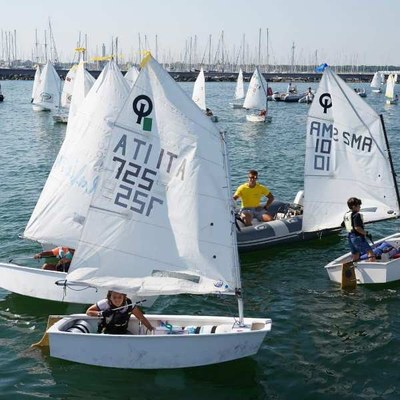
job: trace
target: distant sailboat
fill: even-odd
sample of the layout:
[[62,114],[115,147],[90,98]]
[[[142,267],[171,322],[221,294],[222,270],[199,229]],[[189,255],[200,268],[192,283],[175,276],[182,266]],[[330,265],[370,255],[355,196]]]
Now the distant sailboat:
[[84,61],[81,61],[77,67],[75,78],[74,88],[73,89],[71,103],[69,109],[68,120],[71,120],[77,115],[78,111],[87,95],[95,82],[95,78],[86,70]]
[[272,117],[268,116],[268,99],[267,101],[268,86],[267,82],[260,72],[257,66],[251,78],[247,92],[245,100],[243,104],[243,108],[256,111],[258,113],[253,113],[246,115],[247,121],[254,122],[271,122]]
[[31,98],[31,102],[33,102],[35,97],[36,92],[39,86],[41,75],[43,68],[44,67],[40,64],[37,64],[36,66],[36,70],[35,72],[33,85]]
[[370,85],[372,92],[377,93],[381,93],[382,91],[382,87],[384,80],[383,74],[381,72],[377,71],[374,75]]
[[192,99],[197,105],[200,109],[204,111],[207,116],[210,117],[211,122],[218,122],[218,117],[214,115],[210,109],[206,107],[205,81],[205,78],[203,69],[202,67],[197,78],[195,82],[193,90]]
[[73,65],[68,72],[65,78],[63,87],[62,92],[60,98],[60,102],[55,115],[53,115],[53,119],[55,122],[66,123],[68,122],[68,114],[71,102],[72,94],[75,80],[77,65]]
[[397,104],[398,102],[398,95],[394,93],[394,89],[397,78],[397,75],[389,74],[386,84],[386,90],[385,94],[386,100],[386,104]]
[[242,69],[240,68],[237,80],[237,82],[235,92],[234,101],[235,102],[231,103],[233,109],[241,109],[243,108],[243,104],[241,100],[245,97],[244,91],[244,87],[243,74]]
[[40,81],[36,90],[35,91],[34,97],[32,102],[34,111],[48,111],[55,110],[60,103],[61,89],[61,80],[52,63],[49,60],[44,67],[40,77]]

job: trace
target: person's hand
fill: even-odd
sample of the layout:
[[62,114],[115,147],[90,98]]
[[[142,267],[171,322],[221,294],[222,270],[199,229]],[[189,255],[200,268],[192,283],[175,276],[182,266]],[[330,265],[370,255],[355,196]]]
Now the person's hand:
[[36,253],[38,254],[35,254],[33,258],[36,259],[40,259],[41,258],[41,254],[40,253]]
[[105,310],[101,312],[100,313],[101,316],[105,318],[106,318],[112,315],[113,314],[113,310],[112,309],[108,309],[106,310]]

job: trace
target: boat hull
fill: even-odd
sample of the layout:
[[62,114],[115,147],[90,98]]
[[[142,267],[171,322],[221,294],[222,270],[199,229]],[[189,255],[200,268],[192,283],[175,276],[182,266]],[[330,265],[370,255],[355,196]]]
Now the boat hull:
[[53,121],[56,123],[62,123],[67,124],[68,122],[68,115],[53,115]]
[[243,105],[238,103],[230,103],[231,107],[234,109],[243,109]]
[[94,303],[107,294],[105,290],[102,291],[95,288],[88,288],[84,290],[73,290],[73,288],[65,288],[56,284],[56,282],[63,282],[66,278],[66,273],[16,265],[14,264],[0,263],[0,287],[11,292],[35,298],[54,301],[71,303],[88,304]]
[[[0,263],[0,287],[14,293],[35,298],[66,303],[87,304],[95,304],[100,298],[105,298],[107,294],[107,290],[84,286],[71,285],[65,286],[62,284],[65,280],[67,275],[66,273],[16,265],[8,263]],[[133,301],[144,300],[143,306],[150,307],[158,296],[153,296],[136,298],[130,296]],[[57,286],[56,282],[62,283]]]
[[52,110],[51,109],[37,104],[32,104],[33,111],[38,112],[44,111],[48,112]]
[[[357,284],[382,284],[400,280],[400,259],[397,258],[386,261],[378,260],[374,262],[364,261],[359,261],[355,263],[355,275]],[[349,252],[337,258],[325,266],[325,269],[331,281],[341,284],[342,278],[342,264],[351,261],[351,253]],[[387,242],[397,248],[400,248],[400,232],[377,241],[375,244],[378,245],[383,242]]]
[[250,122],[270,122],[272,121],[272,117],[263,115],[263,116],[251,114],[250,115],[246,115],[246,120]]
[[[128,328],[131,334],[121,335],[111,335],[94,333],[97,329],[98,319],[80,315],[68,316],[63,318],[48,329],[50,356],[84,364],[116,368],[149,369],[185,368],[219,363],[238,359],[256,354],[260,347],[266,335],[271,329],[272,323],[270,319],[259,319],[244,318],[245,327],[238,327],[235,323],[237,319],[230,317],[198,316],[145,315],[156,329],[154,334],[145,333],[139,325],[137,320],[132,317]],[[68,332],[67,329],[74,330],[75,321],[84,321],[85,326],[90,326],[90,333]],[[198,328],[199,333],[188,333],[194,327]],[[166,322],[174,327],[171,331],[165,327]],[[211,333],[212,328],[216,333]]]

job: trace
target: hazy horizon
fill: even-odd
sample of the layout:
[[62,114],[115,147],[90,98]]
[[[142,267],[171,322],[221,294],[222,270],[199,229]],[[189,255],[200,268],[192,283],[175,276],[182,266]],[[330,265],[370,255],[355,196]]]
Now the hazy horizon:
[[[187,59],[191,47],[191,61],[199,63],[221,57],[222,30],[224,34],[223,44],[225,56],[232,62],[241,62],[244,56],[247,62],[257,62],[259,51],[259,29],[262,29],[260,59],[262,64],[267,62],[267,28],[269,32],[268,51],[270,64],[291,64],[292,53],[296,64],[313,64],[325,62],[332,65],[346,64],[363,65],[400,65],[400,58],[395,40],[396,34],[396,18],[400,9],[400,1],[385,0],[378,2],[371,0],[338,0],[334,2],[310,0],[300,2],[295,0],[275,1],[249,0],[245,2],[222,0],[204,0],[200,3],[171,0],[167,1],[155,0],[144,3],[122,0],[111,3],[100,0],[77,1],[72,0],[62,5],[49,0],[34,2],[17,0],[2,4],[1,21],[2,38],[0,58],[5,58],[8,32],[16,31],[17,59],[32,59],[35,55],[35,28],[38,33],[38,48],[43,54],[44,42],[44,31],[47,30],[47,43],[49,43],[49,32],[48,21],[50,17],[59,60],[66,62],[74,60],[74,50],[81,34],[81,46],[87,36],[88,57],[101,56],[103,43],[106,48],[105,54],[111,54],[111,40],[118,37],[118,52],[123,61],[137,62],[139,58],[139,34],[141,39],[141,48],[150,49],[160,62],[181,61]],[[243,55],[243,38],[245,34],[245,50]],[[211,34],[211,52],[208,46]]]

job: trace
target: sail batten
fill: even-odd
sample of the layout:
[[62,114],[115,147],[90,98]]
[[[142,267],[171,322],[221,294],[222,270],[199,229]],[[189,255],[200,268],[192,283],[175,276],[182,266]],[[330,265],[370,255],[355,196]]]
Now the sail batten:
[[395,189],[393,174],[380,116],[339,77],[327,67],[322,78],[316,96],[316,100],[311,105],[307,121],[305,169],[303,231],[310,232],[339,227],[347,210],[347,201],[349,197],[357,197],[362,200],[365,223],[392,218],[399,216],[399,206]]

